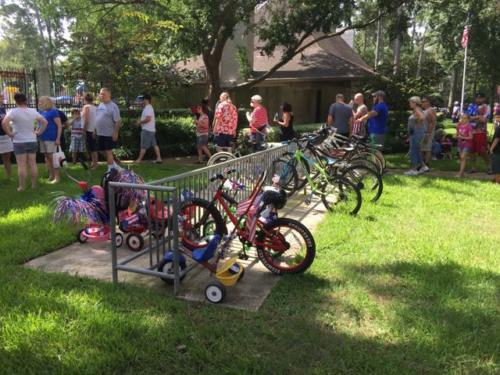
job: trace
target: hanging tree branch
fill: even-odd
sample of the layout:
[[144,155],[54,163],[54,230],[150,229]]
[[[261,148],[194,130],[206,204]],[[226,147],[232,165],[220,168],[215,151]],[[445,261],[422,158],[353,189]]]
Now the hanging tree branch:
[[380,13],[375,17],[364,23],[360,23],[347,26],[338,31],[329,33],[322,35],[303,45],[301,44],[313,33],[314,29],[310,29],[308,33],[304,33],[300,39],[294,47],[286,50],[279,62],[268,71],[255,79],[247,82],[242,83],[234,87],[233,89],[247,88],[252,87],[268,78],[269,77],[287,63],[295,56],[306,50],[307,48],[320,41],[342,35],[349,30],[365,28],[373,24],[386,15],[387,15],[388,11]]

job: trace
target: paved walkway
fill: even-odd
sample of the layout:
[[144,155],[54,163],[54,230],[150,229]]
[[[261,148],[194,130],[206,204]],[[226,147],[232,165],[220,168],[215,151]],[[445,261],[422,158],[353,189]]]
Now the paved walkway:
[[[48,272],[62,272],[81,277],[88,277],[108,281],[112,280],[111,265],[111,254],[109,248],[109,241],[104,243],[75,243],[67,247],[30,261],[25,266]],[[227,289],[227,294],[223,306],[252,311],[258,310],[280,278],[269,271],[259,262],[256,253],[251,251],[249,260],[243,262],[245,266],[245,276],[238,284]],[[280,211],[280,215],[294,218],[300,221],[313,232],[324,215],[325,209],[319,200],[313,201],[309,207],[302,203],[303,197],[299,195],[289,201],[284,209]],[[190,272],[182,282],[179,297],[186,300],[201,302],[205,301],[204,290],[208,282],[212,280],[210,274],[205,268],[198,266]],[[160,294],[173,295],[173,286],[168,285],[158,278],[131,273],[119,271],[119,281],[131,283],[156,289]],[[128,264],[136,266],[147,266],[150,258],[147,256]],[[124,246],[118,252],[119,260],[133,254]],[[232,251],[237,253],[242,247],[236,239],[232,246]]]

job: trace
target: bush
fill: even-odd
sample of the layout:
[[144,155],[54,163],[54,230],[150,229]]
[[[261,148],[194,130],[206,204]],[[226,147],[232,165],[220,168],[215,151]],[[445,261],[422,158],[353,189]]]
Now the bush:
[[[196,133],[192,118],[187,116],[172,116],[156,118],[156,131],[157,141],[163,157],[185,155],[190,155],[196,152]],[[135,125],[136,117],[134,118],[127,118],[123,120],[123,125],[120,136],[120,147],[116,151],[118,157],[129,158],[134,157],[138,154],[140,147],[140,127]]]

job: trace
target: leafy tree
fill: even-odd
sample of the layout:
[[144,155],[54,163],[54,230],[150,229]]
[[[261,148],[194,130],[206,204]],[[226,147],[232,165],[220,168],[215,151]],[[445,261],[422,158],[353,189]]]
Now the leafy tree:
[[[283,1],[241,0],[178,0],[174,2],[163,0],[150,1],[142,0],[103,0],[98,3],[114,6],[134,7],[135,11],[145,14],[155,11],[161,21],[168,20],[180,27],[178,32],[167,31],[163,36],[163,50],[171,56],[184,57],[201,56],[206,70],[211,98],[214,102],[220,90],[220,65],[224,48],[228,40],[232,38],[238,23],[257,33],[263,44],[259,47],[261,54],[270,56],[278,49],[282,50],[282,57],[278,63],[263,75],[238,86],[249,87],[265,79],[310,45],[319,40],[339,35],[350,29],[359,29],[375,23],[378,19],[391,13],[406,0],[377,0],[377,6],[380,12],[372,18],[353,23],[352,19],[358,3],[352,0],[318,0],[314,1],[292,0]],[[266,15],[256,23],[253,18],[255,7],[264,3],[266,7]]]

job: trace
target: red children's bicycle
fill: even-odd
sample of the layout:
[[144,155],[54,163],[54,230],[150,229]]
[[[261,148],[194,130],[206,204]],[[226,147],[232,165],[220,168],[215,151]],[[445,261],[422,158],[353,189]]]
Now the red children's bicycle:
[[[261,174],[254,188],[247,199],[239,203],[231,196],[230,191],[244,190],[244,186],[236,181],[230,180],[229,176],[237,171],[231,170],[210,178],[211,182],[220,181],[219,185],[212,201],[196,198],[191,198],[182,204],[180,210],[180,221],[179,225],[181,233],[180,239],[183,246],[192,251],[199,248],[207,247],[212,235],[220,235],[223,239],[219,246],[223,250],[228,248],[232,240],[237,239],[243,244],[243,250],[240,254],[241,259],[247,258],[246,249],[250,247],[256,248],[259,260],[272,272],[279,275],[285,274],[302,273],[310,267],[315,257],[315,241],[309,230],[299,221],[285,217],[279,218],[277,213],[286,203],[286,193],[275,186],[263,186],[266,179],[266,172]],[[221,211],[227,219],[227,226]],[[228,234],[228,227],[232,230]]]

